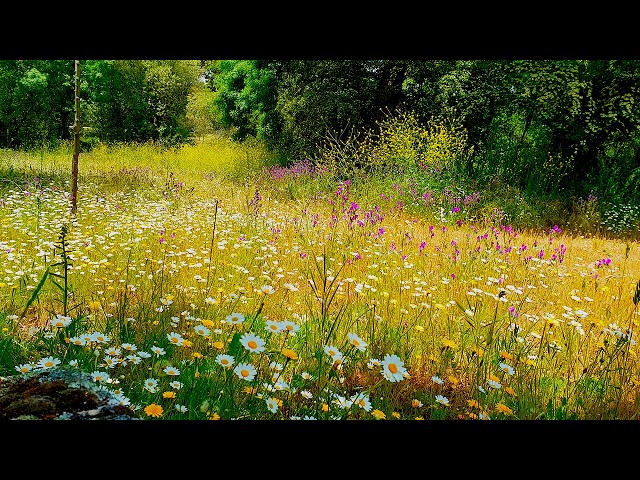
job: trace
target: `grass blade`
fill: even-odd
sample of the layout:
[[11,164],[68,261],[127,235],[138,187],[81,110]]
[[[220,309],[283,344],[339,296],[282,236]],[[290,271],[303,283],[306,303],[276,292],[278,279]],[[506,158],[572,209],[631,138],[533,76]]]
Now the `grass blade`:
[[48,266],[43,275],[35,289],[30,299],[26,304],[20,317],[21,319],[25,316],[28,309],[31,305],[36,299],[46,280],[49,274],[49,268]]

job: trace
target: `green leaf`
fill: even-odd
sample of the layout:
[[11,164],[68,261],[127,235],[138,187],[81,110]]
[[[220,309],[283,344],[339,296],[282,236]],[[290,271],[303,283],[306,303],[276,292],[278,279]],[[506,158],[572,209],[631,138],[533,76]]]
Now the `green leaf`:
[[38,284],[34,290],[31,297],[25,306],[20,316],[21,320],[25,316],[28,309],[38,296],[40,291],[42,288],[49,274],[49,268],[48,266]]

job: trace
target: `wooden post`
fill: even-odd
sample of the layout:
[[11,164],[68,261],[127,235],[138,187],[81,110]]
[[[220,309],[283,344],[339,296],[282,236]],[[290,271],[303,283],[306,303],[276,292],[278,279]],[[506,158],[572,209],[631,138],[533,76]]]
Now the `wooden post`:
[[72,189],[71,193],[72,209],[72,214],[75,215],[77,210],[78,173],[78,162],[80,150],[80,130],[81,132],[80,122],[80,60],[75,60],[75,111],[73,131],[74,131],[74,150],[72,162]]

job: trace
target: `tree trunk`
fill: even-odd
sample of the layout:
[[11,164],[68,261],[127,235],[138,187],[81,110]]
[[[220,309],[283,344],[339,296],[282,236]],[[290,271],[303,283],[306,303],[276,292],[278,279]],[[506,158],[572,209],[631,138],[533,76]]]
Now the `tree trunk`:
[[80,124],[80,60],[75,60],[75,113],[73,131],[74,129],[74,150],[72,162],[72,190],[71,194],[72,208],[72,214],[76,215],[77,207],[78,172],[78,162],[80,150],[80,133],[81,129]]

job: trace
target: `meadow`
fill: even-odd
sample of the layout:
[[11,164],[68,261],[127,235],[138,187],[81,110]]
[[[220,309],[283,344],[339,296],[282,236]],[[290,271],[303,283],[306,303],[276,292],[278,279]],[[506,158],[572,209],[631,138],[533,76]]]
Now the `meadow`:
[[640,368],[634,330],[640,321],[640,245],[637,239],[566,231],[564,227],[524,228],[510,223],[508,214],[476,192],[457,193],[452,184],[429,190],[409,179],[357,176],[340,179],[304,161],[283,168],[257,144],[235,144],[222,136],[196,144],[167,150],[153,144],[97,147],[80,155],[77,214],[70,211],[71,148],[37,152],[0,151],[0,374],[4,377],[53,368],[74,368],[90,373],[94,381],[147,420],[341,420],[491,420],[638,419]]

